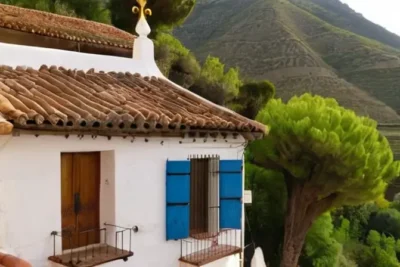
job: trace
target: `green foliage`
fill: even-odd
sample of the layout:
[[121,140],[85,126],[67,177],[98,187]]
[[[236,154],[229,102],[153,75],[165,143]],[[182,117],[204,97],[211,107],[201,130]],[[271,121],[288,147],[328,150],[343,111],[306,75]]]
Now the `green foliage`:
[[0,3],[5,4],[13,5],[21,7],[33,9],[50,12],[53,12],[55,8],[56,3],[60,5],[60,1],[44,0],[0,0]]
[[348,256],[347,257],[355,262],[358,266],[359,267],[370,267],[372,262],[374,261],[374,254],[371,248],[366,245],[356,241],[346,245],[345,248],[346,252]]
[[172,36],[173,35],[163,33],[158,35],[157,36],[154,41],[155,46],[158,47],[163,46],[163,45],[168,47],[174,55],[179,56],[186,56],[189,54],[189,50],[185,47],[182,44],[179,40]]
[[[339,106],[334,99],[305,94],[299,97],[294,97],[285,104],[279,99],[272,99],[258,115],[257,120],[270,127],[269,135],[250,144],[249,149],[251,153],[250,161],[266,169],[271,168],[282,172],[289,194],[287,214],[285,220],[285,229],[293,229],[289,235],[285,234],[285,240],[299,240],[291,246],[302,245],[304,233],[308,228],[308,223],[313,221],[319,215],[333,207],[339,207],[343,205],[355,205],[375,200],[382,196],[389,181],[400,174],[400,163],[393,161],[393,155],[388,142],[378,131],[376,122],[366,117],[359,117],[352,111]],[[326,231],[324,240],[329,243],[321,251],[328,254],[316,257],[318,250],[312,246],[312,240],[306,243],[305,252],[311,258],[313,266],[332,266],[332,260],[337,265],[339,261],[338,247],[334,245],[338,241],[346,243],[350,236],[350,223],[345,220],[341,220],[337,231],[333,232],[325,224],[320,228]],[[285,241],[283,249],[283,264],[294,265],[296,260],[287,263],[286,253],[290,254],[292,249]],[[373,250],[372,257],[381,257],[385,252]],[[333,251],[326,249],[331,246]],[[321,243],[314,246],[321,247]]]
[[181,42],[171,35],[164,33],[159,33],[156,37],[154,41],[155,45],[155,56],[157,64],[160,69],[164,75],[174,82],[186,88],[188,88],[193,85],[198,78],[199,77],[201,68],[200,65],[193,54],[187,49],[183,46]]
[[202,67],[198,78],[193,86],[188,89],[203,97],[215,103],[222,105],[227,105],[236,97],[239,92],[239,88],[241,85],[241,81],[239,77],[239,73],[238,69],[231,68],[225,73],[225,67],[217,57],[208,56],[204,63]]
[[267,81],[259,82],[253,82],[243,85],[237,68],[230,68],[225,73],[225,67],[218,58],[209,56],[201,67],[196,59],[190,51],[183,46],[181,42],[169,34],[163,33],[159,33],[155,39],[155,50],[156,60],[159,67],[163,74],[176,83],[209,100],[218,104],[225,105],[243,115],[253,119],[258,112],[274,95],[275,89],[273,85]]
[[199,79],[203,81],[207,81],[212,84],[217,84],[221,85],[225,95],[225,102],[229,102],[232,98],[236,97],[239,92],[239,88],[241,85],[241,81],[239,77],[239,69],[230,68],[225,74],[225,66],[220,62],[219,58],[208,56],[203,65],[200,75]]
[[237,68],[230,68],[223,76],[221,82],[225,92],[226,92],[226,102],[229,102],[239,94],[239,89],[242,84],[242,82],[239,75],[239,69]]
[[194,84],[188,88],[188,89],[196,94],[201,96],[207,99],[216,104],[220,105],[224,105],[225,103],[225,93],[223,87],[218,83],[214,83],[205,79],[197,79]]
[[372,247],[380,247],[381,238],[380,234],[376,231],[372,230],[373,231],[370,231],[368,236],[367,239],[367,244]]
[[205,61],[202,68],[201,73],[201,78],[202,78],[209,81],[213,83],[217,83],[221,81],[222,81],[224,74],[224,70],[225,66],[220,62],[219,58],[208,56]]
[[260,110],[265,106],[268,101],[274,97],[275,93],[275,88],[273,84],[268,81],[262,81],[258,82],[252,81],[244,84],[240,86],[238,96],[231,102],[230,107],[234,110],[247,118],[254,119]]
[[75,12],[78,17],[84,18],[89,20],[101,22],[106,23],[111,23],[110,11],[106,7],[104,1],[94,0],[59,0],[60,3],[65,5]]
[[366,117],[359,117],[352,111],[339,106],[334,99],[305,94],[299,97],[294,97],[286,104],[279,99],[269,101],[266,107],[259,113],[257,120],[270,126],[270,134],[260,141],[253,142],[252,151],[258,162],[265,162],[272,161],[286,170],[297,180],[319,188],[319,198],[335,195],[334,206],[340,206],[346,204],[359,204],[378,198],[385,190],[387,182],[400,174],[400,163],[393,161],[393,155],[388,142],[386,138],[382,136],[376,128],[376,122]]
[[[339,228],[336,227],[334,231],[334,236],[336,240],[343,245],[343,255],[339,257],[339,262],[338,266],[354,266],[355,263],[359,267],[380,266],[378,267],[391,266],[399,266],[397,255],[400,250],[400,242],[393,237],[393,236],[382,234],[378,231],[374,230],[369,231],[365,238],[351,238],[350,232],[349,221],[340,215],[342,224]],[[365,210],[370,210],[372,205],[368,204],[366,209],[363,206],[353,207],[352,212],[347,212],[347,215],[351,213],[353,219],[359,215],[365,213]],[[363,212],[358,213],[354,212],[355,209],[363,209]],[[346,238],[341,238],[345,235],[341,233],[346,233],[346,229],[348,229]],[[336,216],[341,213],[336,213]],[[385,225],[389,226],[390,223]]]
[[334,218],[334,223],[336,227],[340,227],[343,219],[347,219],[350,223],[349,228],[349,237],[356,240],[364,238],[368,233],[368,229],[367,228],[371,214],[377,211],[378,207],[371,203],[355,206],[344,206],[333,211]]
[[396,240],[392,237],[387,237],[384,235],[380,235],[377,231],[371,230],[367,238],[367,243],[370,247],[372,251],[374,266],[381,267],[398,267],[399,265],[398,261],[396,257]]
[[350,221],[344,218],[341,221],[340,227],[334,230],[333,236],[339,243],[344,244],[349,241],[350,237]]
[[392,236],[397,239],[399,239],[400,237],[400,213],[398,210],[394,209],[385,209],[377,212],[372,215],[369,221],[368,228],[368,229],[375,230],[380,233],[383,234],[387,234]]
[[394,199],[392,203],[390,204],[390,208],[396,209],[396,210],[400,211],[400,194],[396,194]]
[[[191,12],[195,4],[196,0],[148,0],[147,8],[151,8],[153,15],[147,18],[152,29],[152,30],[156,32],[161,29],[170,29],[183,23],[184,21]],[[136,0],[109,0],[108,7],[111,12],[111,20],[114,25],[119,28],[132,33],[134,32],[134,26],[138,18],[132,14],[132,7],[137,4]]]
[[225,73],[225,65],[217,58],[208,56],[201,68],[196,59],[190,51],[183,46],[181,42],[171,35],[164,33],[158,33],[155,39],[155,51],[157,63],[163,74],[176,83],[209,100],[220,105],[224,105],[249,118],[254,119],[259,110],[275,95],[275,88],[269,81],[253,81],[243,84],[239,72],[238,68],[230,68]]
[[246,243],[252,242],[251,236],[257,245],[262,247],[266,260],[270,264],[267,266],[275,266],[279,265],[280,257],[280,250],[283,234],[283,229],[284,207],[286,202],[285,185],[281,174],[255,166],[247,162],[245,166],[246,171],[245,188],[251,190],[253,194],[253,200],[251,205],[246,207],[247,217],[250,223],[246,229]]
[[[163,74],[168,77],[171,67],[176,64],[181,58],[189,56],[189,50],[184,47],[181,42],[169,34],[158,34],[154,41],[155,49],[155,57],[158,65]],[[197,66],[198,64],[196,60]]]
[[304,257],[302,265],[306,266],[323,267],[328,267],[337,266],[339,262],[339,258],[341,254],[342,247],[340,243],[334,238],[334,228],[332,223],[332,219],[329,213],[325,213],[316,220],[313,225],[308,232],[304,249]]
[[341,254],[339,256],[339,261],[337,267],[359,267],[356,262],[355,262],[352,260],[347,258],[345,255]]

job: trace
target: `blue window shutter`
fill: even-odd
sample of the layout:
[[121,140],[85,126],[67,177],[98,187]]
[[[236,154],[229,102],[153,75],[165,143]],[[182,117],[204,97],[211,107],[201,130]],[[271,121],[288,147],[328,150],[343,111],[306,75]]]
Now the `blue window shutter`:
[[220,228],[223,229],[241,229],[242,205],[242,201],[239,199],[221,199],[220,202]]
[[220,229],[241,229],[242,207],[243,181],[243,173],[242,169],[243,164],[242,160],[221,160],[219,165],[220,181]]
[[190,160],[184,161],[167,161],[166,172],[166,236],[167,240],[175,240],[189,237],[189,213],[190,191]]

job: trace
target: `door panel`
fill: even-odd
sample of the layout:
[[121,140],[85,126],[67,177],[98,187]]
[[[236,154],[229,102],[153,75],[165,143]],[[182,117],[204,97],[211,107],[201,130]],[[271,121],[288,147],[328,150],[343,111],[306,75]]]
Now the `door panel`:
[[98,232],[94,231],[82,234],[80,232],[99,228],[99,208],[100,186],[100,153],[97,152],[93,153],[61,153],[61,175],[62,209],[62,226],[64,236],[68,236],[67,228],[72,234],[71,239],[67,238],[63,238],[63,249],[67,249],[79,247],[86,245],[100,242],[100,236]]
[[[80,210],[77,217],[79,229],[81,231],[86,231],[99,228],[99,217],[100,171],[100,153],[80,153],[74,155],[74,160],[75,172],[79,195],[80,195]],[[99,243],[99,234],[96,230],[85,234],[81,234],[80,239],[81,244],[85,244],[87,239],[89,244]]]
[[75,233],[77,229],[77,220],[74,209],[74,194],[75,190],[74,186],[73,173],[73,153],[63,153],[61,156],[61,186],[62,206],[61,210],[62,216],[62,234],[64,237],[62,243],[63,249],[66,249],[77,246],[77,236],[71,236],[71,234]]

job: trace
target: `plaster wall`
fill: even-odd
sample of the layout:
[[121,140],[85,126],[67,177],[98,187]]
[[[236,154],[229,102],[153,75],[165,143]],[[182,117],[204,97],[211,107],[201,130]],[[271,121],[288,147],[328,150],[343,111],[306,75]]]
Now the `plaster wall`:
[[[94,139],[88,135],[81,139],[76,136],[71,136],[67,139],[63,136],[43,136],[23,135],[0,137],[0,248],[32,263],[34,267],[53,266],[46,259],[53,254],[53,241],[50,232],[61,230],[61,197],[60,156],[61,152],[101,151],[101,206],[100,223],[109,222],[126,227],[139,226],[139,232],[132,237],[132,249],[135,254],[128,262],[118,261],[102,265],[116,267],[122,266],[171,267],[179,266],[180,248],[180,241],[165,241],[165,172],[166,160],[184,160],[191,154],[218,154],[223,159],[242,159],[244,139],[214,140],[203,141],[198,139],[194,143],[192,138],[149,138],[147,143],[144,138],[131,139],[98,137]],[[61,253],[61,243],[59,239],[56,244],[57,254]],[[222,265],[207,265],[207,267],[220,266],[239,266],[222,263]],[[231,262],[227,257],[222,262]],[[124,246],[128,247],[127,237]]]
[[6,65],[12,67],[24,66],[39,69],[42,65],[53,66],[61,66],[68,69],[77,69],[87,71],[93,68],[97,71],[114,72],[124,72],[139,73],[144,76],[153,76],[163,77],[154,60],[154,47],[152,42],[148,39],[144,38],[137,41],[135,47],[140,46],[140,53],[137,51],[142,57],[130,58],[126,58],[114,56],[90,54],[55,49],[9,44],[0,42],[0,61],[2,65]]

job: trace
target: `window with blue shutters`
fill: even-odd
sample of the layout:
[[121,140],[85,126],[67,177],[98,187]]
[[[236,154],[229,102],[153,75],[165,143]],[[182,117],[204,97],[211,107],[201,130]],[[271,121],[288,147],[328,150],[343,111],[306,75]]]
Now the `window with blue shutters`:
[[243,184],[242,171],[242,160],[220,160],[219,157],[194,157],[189,160],[183,161],[167,161],[167,172],[166,193],[167,213],[166,224],[167,240],[173,240],[186,238],[190,236],[196,237],[200,237],[204,234],[211,233],[217,233],[221,229],[241,229],[242,205]]
[[220,229],[241,229],[242,223],[241,224],[242,212],[242,199],[243,189],[242,160],[221,160],[219,165],[220,185]]
[[167,161],[166,172],[166,236],[167,240],[181,239],[189,237],[189,214],[190,192],[190,160],[184,161]]
[[218,173],[219,161],[219,157],[195,157],[191,159],[191,185],[190,220],[190,235],[194,237],[201,237],[203,234],[208,233],[214,234],[219,232],[219,177]]

